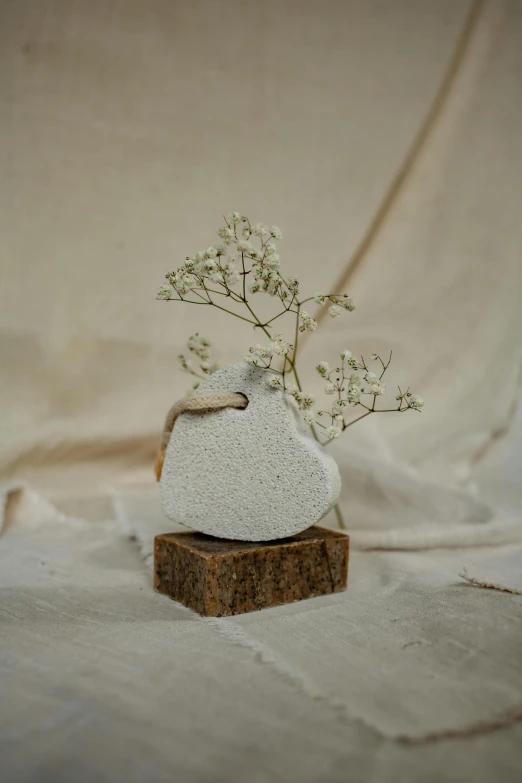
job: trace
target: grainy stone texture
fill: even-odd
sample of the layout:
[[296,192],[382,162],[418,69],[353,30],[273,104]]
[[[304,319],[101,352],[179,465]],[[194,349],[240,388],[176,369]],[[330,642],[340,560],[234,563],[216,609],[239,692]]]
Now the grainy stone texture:
[[291,405],[280,391],[269,387],[268,380],[272,373],[241,363],[219,371],[198,386],[197,395],[204,395],[213,392],[241,392],[248,398],[249,404],[245,410],[232,409],[203,413],[183,413],[176,422],[165,457],[161,479],[161,496],[163,512],[173,521],[212,536],[248,541],[266,541],[291,536],[318,522],[336,502],[341,486],[339,471],[334,459],[308,435]]
[[341,533],[314,526],[290,538],[259,544],[226,540],[192,532],[163,534],[155,537],[154,558],[154,588],[204,616],[226,616],[244,613],[340,591],[346,589],[349,546],[349,537]]

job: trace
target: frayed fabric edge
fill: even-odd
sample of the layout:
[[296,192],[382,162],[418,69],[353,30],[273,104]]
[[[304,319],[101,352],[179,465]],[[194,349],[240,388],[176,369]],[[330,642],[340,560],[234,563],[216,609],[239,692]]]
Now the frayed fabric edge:
[[202,618],[203,622],[218,632],[229,642],[252,652],[257,660],[283,681],[313,701],[322,704],[332,711],[339,722],[344,723],[359,723],[382,739],[394,740],[393,735],[383,732],[372,722],[354,713],[345,702],[331,697],[320,689],[315,682],[268,646],[254,639],[229,621],[221,618]]
[[518,707],[508,711],[503,715],[488,721],[484,721],[464,727],[429,733],[416,737],[412,737],[408,735],[401,735],[394,738],[396,742],[406,745],[426,745],[444,741],[463,739],[463,740],[495,733],[501,730],[508,729],[522,722],[522,705]]
[[485,589],[490,589],[516,595],[522,595],[522,590],[503,584],[496,582],[491,582],[469,575],[467,569],[463,568],[462,572],[459,573],[459,577],[465,580],[468,584]]
[[398,734],[384,731],[373,722],[362,716],[353,712],[346,702],[334,698],[325,693],[308,677],[268,646],[250,637],[230,621],[220,618],[203,618],[204,622],[212,627],[228,641],[252,652],[260,663],[266,666],[278,677],[307,697],[329,709],[340,723],[357,723],[381,739],[399,744],[412,745],[423,745],[455,739],[464,739],[492,733],[512,726],[522,721],[522,705],[508,710],[502,715],[487,721],[483,721],[456,728],[443,729],[439,731],[420,734]]
[[[314,681],[267,645],[251,637],[229,620],[221,618],[204,618],[199,619],[222,635],[227,641],[250,651],[258,661],[283,681],[314,702],[319,703],[329,709],[340,723],[357,723],[373,733],[379,739],[400,744],[420,745],[496,732],[522,720],[522,709],[512,709],[501,718],[496,718],[490,721],[416,735],[412,734],[396,734],[382,730],[375,723],[360,715],[354,714],[347,703],[324,693]],[[110,492],[116,519],[127,538],[137,546],[142,561],[149,568],[153,568],[153,542],[144,539],[139,529],[131,523],[125,512],[124,506],[116,491]],[[510,527],[503,534],[509,533],[513,523],[504,523],[504,527]],[[410,549],[427,548],[434,548],[414,546]],[[411,530],[391,532],[411,533]],[[519,538],[514,541],[522,540],[522,533]],[[358,546],[354,548],[363,549],[367,548]],[[379,547],[367,547],[374,550]],[[391,549],[403,547],[385,547]]]

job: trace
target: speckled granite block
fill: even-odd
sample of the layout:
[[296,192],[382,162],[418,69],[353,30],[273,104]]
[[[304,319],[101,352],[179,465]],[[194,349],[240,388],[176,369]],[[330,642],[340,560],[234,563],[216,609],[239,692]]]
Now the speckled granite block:
[[154,588],[204,616],[230,616],[346,590],[349,546],[349,537],[341,533],[314,526],[292,537],[270,542],[254,543],[228,540],[191,532],[163,534],[155,537],[154,558]]

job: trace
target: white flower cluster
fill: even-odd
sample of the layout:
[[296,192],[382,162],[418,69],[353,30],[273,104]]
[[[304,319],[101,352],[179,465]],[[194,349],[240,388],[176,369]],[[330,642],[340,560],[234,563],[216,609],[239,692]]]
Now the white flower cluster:
[[271,366],[272,359],[277,356],[282,357],[288,356],[293,351],[293,345],[285,341],[283,334],[277,334],[273,342],[267,345],[259,344],[250,346],[248,353],[243,356],[243,360],[248,364],[268,368]]
[[211,353],[211,342],[206,338],[202,337],[197,333],[188,338],[187,346],[190,351],[203,361],[207,361],[210,357]]
[[332,318],[336,318],[340,316],[342,309],[348,310],[351,313],[355,308],[355,304],[352,298],[351,298],[346,294],[342,296],[330,295],[319,293],[315,293],[313,299],[316,304],[323,305],[328,301],[332,303],[328,310],[329,314]]
[[403,394],[399,388],[399,393],[396,397],[396,400],[399,401],[400,405],[405,404],[408,408],[421,411],[420,410],[424,405],[424,401],[419,395],[414,395],[408,390],[405,392]]
[[[341,366],[330,370],[329,362],[320,362],[316,367],[317,372],[325,379],[324,393],[328,395],[337,394],[337,398],[332,407],[331,415],[338,416],[348,404],[355,406],[360,404],[362,394],[381,396],[386,391],[386,385],[379,376],[368,370],[364,362],[360,363],[349,350],[345,349],[341,354]],[[350,372],[354,370],[365,370],[363,378],[356,372]]]
[[[263,234],[261,234],[261,252],[258,254],[259,258],[252,268],[254,280],[250,287],[251,293],[256,293],[260,291],[265,292],[272,296],[279,296],[283,302],[289,297],[289,289],[279,271],[280,265],[280,257],[276,250],[275,244],[271,242],[265,244],[263,238]],[[260,226],[259,230],[264,232],[266,226]]]
[[172,286],[168,285],[162,285],[158,290],[157,294],[157,298],[167,301],[171,299],[173,291]]
[[339,437],[341,433],[342,430],[338,427],[334,426],[330,426],[325,429],[325,433],[328,438],[331,439],[335,439]]
[[[231,212],[225,220],[226,225],[219,228],[217,233],[223,243],[206,249],[186,258],[185,263],[176,270],[166,275],[169,285],[162,286],[158,292],[158,299],[182,298],[192,291],[209,290],[208,283],[223,287],[228,293],[241,282],[242,277],[252,274],[252,281],[249,286],[250,293],[265,292],[272,296],[278,296],[282,302],[293,300],[298,291],[298,284],[295,278],[284,279],[279,272],[280,260],[274,240],[282,240],[282,231],[276,226],[269,227],[260,223],[251,226],[250,221],[238,212]],[[235,292],[238,300],[244,301],[243,295]],[[255,248],[253,238],[259,240]]]
[[310,410],[313,406],[315,402],[315,398],[311,395],[305,393],[294,384],[286,389],[287,395],[295,400],[297,406],[301,411],[306,412],[305,416],[305,420],[308,423],[312,423],[313,416],[311,414]]
[[190,352],[197,360],[198,369],[195,369],[191,361],[187,359],[185,355],[179,354],[178,359],[181,369],[188,373],[197,377],[202,378],[215,372],[219,367],[217,363],[211,363],[211,343],[207,338],[202,337],[197,333],[188,338],[187,347]]
[[[359,362],[347,348],[340,355],[341,365],[331,369],[327,361],[322,361],[316,366],[316,370],[325,382],[324,389],[325,394],[336,397],[329,411],[319,411],[317,416],[328,415],[331,419],[331,426],[326,426],[318,422],[318,426],[324,428],[324,434],[330,439],[338,437],[339,433],[353,422],[346,422],[344,418],[344,410],[348,405],[355,406],[361,406],[366,410],[366,414],[383,411],[375,406],[377,398],[383,395],[386,390],[386,385],[382,378],[389,366],[391,359],[391,354],[386,364],[377,353],[371,354],[371,360],[379,362],[380,368],[378,373],[369,370],[364,359]],[[404,411],[408,409],[420,410],[424,404],[422,398],[412,394],[409,389],[403,393],[399,388],[399,393],[396,398],[399,404],[396,408],[386,408],[385,411]],[[374,399],[367,404],[363,403],[361,399],[362,395],[368,395]]]
[[203,251],[199,251],[192,257],[188,257],[183,265],[173,272],[167,274],[166,277],[170,285],[161,287],[158,293],[159,298],[170,299],[176,294],[181,298],[193,290],[205,288],[205,279],[212,283],[218,283],[228,288],[238,282],[240,278],[236,265],[236,260],[234,256],[227,257],[225,245],[220,245],[216,247],[212,246]]
[[305,311],[300,311],[299,316],[299,331],[303,332],[304,330],[311,331],[315,331],[317,328],[317,321],[313,318]]
[[[187,257],[183,265],[166,275],[167,283],[158,289],[157,299],[212,305],[263,331],[269,339],[268,344],[253,344],[243,358],[247,364],[273,371],[267,379],[270,387],[291,397],[316,436],[321,433],[329,442],[357,420],[345,421],[345,408],[360,406],[366,411],[360,418],[374,412],[389,411],[421,410],[424,404],[423,399],[408,390],[397,395],[398,406],[394,408],[376,408],[376,401],[387,391],[383,378],[391,359],[386,364],[378,354],[371,354],[371,360],[380,363],[376,371],[370,370],[362,357],[360,361],[347,349],[340,354],[340,365],[331,369],[327,361],[320,362],[316,368],[324,383],[324,392],[331,400],[330,410],[314,412],[314,398],[301,390],[297,365],[299,333],[317,331],[319,319],[303,308],[309,303],[327,307],[330,318],[339,318],[344,310],[351,312],[356,308],[353,299],[347,295],[320,293],[302,299],[298,278],[281,274],[281,263],[276,243],[283,238],[279,227],[258,223],[252,224],[247,217],[236,211],[229,214],[217,232],[221,242]],[[191,361],[181,354],[179,360],[183,369],[200,379],[217,370],[217,364],[211,364],[211,343],[197,334],[188,339],[188,347]],[[279,311],[264,321],[255,313],[249,295],[263,292],[280,300]],[[287,319],[294,316],[295,345],[286,341],[283,334],[272,335],[273,322],[282,317]],[[330,419],[327,426],[318,419],[325,415]],[[294,376],[295,385],[288,385],[289,376]],[[221,305],[216,300],[222,296]]]

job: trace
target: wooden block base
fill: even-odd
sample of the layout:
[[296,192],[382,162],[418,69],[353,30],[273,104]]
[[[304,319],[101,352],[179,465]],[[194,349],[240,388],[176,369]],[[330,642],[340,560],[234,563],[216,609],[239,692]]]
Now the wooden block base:
[[348,535],[314,526],[299,534],[287,539],[256,543],[226,540],[191,532],[162,534],[155,538],[154,557],[154,588],[204,616],[228,616],[244,613],[345,590],[347,585],[349,541]]

